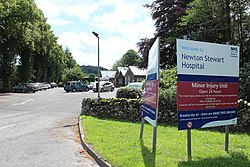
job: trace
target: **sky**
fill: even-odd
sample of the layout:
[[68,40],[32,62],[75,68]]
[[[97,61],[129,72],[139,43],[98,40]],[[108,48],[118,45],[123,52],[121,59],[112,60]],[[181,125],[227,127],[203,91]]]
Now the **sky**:
[[58,43],[65,48],[68,47],[72,53],[73,57],[79,65],[88,65],[97,66],[98,54],[98,40],[92,33],[93,31],[99,34],[100,60],[100,66],[109,69],[111,68],[115,61],[119,60],[130,48],[138,52],[138,48],[136,45],[141,39],[146,37],[149,38],[153,37],[155,31],[154,22],[150,14],[150,10],[142,6],[145,4],[151,4],[154,0],[35,0],[37,5],[43,12],[46,18],[48,19],[47,22],[51,27],[54,33],[58,38]]

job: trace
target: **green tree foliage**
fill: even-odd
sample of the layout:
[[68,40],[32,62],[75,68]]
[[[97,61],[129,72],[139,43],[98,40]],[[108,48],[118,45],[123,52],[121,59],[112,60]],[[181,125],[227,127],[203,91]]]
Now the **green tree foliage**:
[[[82,65],[84,66],[81,66],[82,71],[86,74],[95,74],[97,77],[98,73],[98,67],[97,66],[93,66],[87,65],[88,66]],[[108,69],[101,67],[100,66],[100,70],[108,70]]]
[[187,15],[181,18],[181,24],[187,28],[193,40],[197,40],[210,42],[221,43],[225,44],[227,41],[231,44],[238,45],[240,46],[240,64],[241,66],[250,59],[250,34],[250,28],[249,24],[250,20],[250,14],[249,12],[250,8],[249,3],[250,5],[250,0],[239,0],[235,1],[231,0],[210,0],[206,1],[200,0],[196,0],[189,5],[189,9],[187,11]]
[[67,69],[65,72],[65,74],[63,78],[63,80],[64,82],[69,81],[75,81],[82,80],[84,75],[84,74],[81,69],[80,66],[75,66],[75,67]]
[[[239,45],[241,58],[240,63],[241,66],[250,59],[250,11],[250,0],[183,0],[178,0],[174,1],[166,0],[156,0],[150,5],[144,5],[151,10],[152,17],[155,21],[155,25],[157,33],[156,36],[161,36],[161,67],[171,67],[176,65],[176,59],[175,38],[183,38],[183,35],[188,35],[192,40],[205,41],[207,42],[222,43],[230,42],[230,44]],[[145,38],[138,42],[139,51],[143,56],[143,60],[139,67],[147,67],[147,60],[148,52],[154,41],[154,39]]]
[[[174,0],[176,1],[168,0],[156,0],[150,5],[145,5],[145,7],[149,8],[151,11],[152,19],[155,20],[156,33],[155,36],[161,36],[160,53],[161,57],[160,59],[160,63],[161,67],[165,68],[167,66],[170,68],[176,64],[176,60],[175,41],[176,38],[182,38],[183,34],[186,34],[186,30],[182,28],[182,27],[178,25],[178,21],[185,13],[187,6],[188,3],[192,1],[193,0]],[[141,68],[145,68],[147,67],[148,57],[148,52],[152,45],[155,40],[154,38],[148,39],[150,38],[145,38],[140,40],[141,41],[136,44],[139,48],[139,53],[142,54],[143,58],[141,64],[140,62],[140,66]]]
[[95,80],[96,75],[92,73],[90,75],[89,73],[88,79],[89,77],[89,82],[94,82]]
[[131,49],[129,50],[123,55],[121,59],[115,62],[112,67],[112,70],[116,70],[118,66],[119,68],[119,66],[122,67],[126,67],[131,66],[133,65],[138,66],[141,61],[141,58],[137,52]]
[[160,73],[159,93],[159,105],[162,106],[168,106],[168,109],[172,111],[176,111],[176,92],[177,74],[177,70],[175,66],[174,68],[170,69],[162,70]]
[[73,58],[72,54],[69,49],[70,48],[66,48],[65,53],[65,54],[67,58],[66,63],[67,68],[69,68],[70,69],[75,67],[76,63],[76,62]]
[[1,57],[0,68],[0,76],[3,80],[3,86],[5,90],[9,90],[10,88],[10,79],[13,75],[13,71],[12,69],[15,64],[15,58],[18,51],[18,49],[20,45],[19,39],[23,34],[21,30],[22,30],[22,24],[20,24],[21,20],[22,20],[26,17],[23,18],[14,11],[16,11],[20,10],[18,3],[17,1],[17,4],[14,0],[11,0],[7,1],[1,1],[0,4],[1,8],[0,9],[1,16],[0,21],[1,28],[0,35],[1,42],[0,43],[0,53]]
[[248,0],[233,0],[231,4],[231,15],[230,13],[231,19],[231,41],[229,41],[233,44],[236,44],[240,46],[240,62],[241,68],[244,64],[245,63],[250,61],[250,14],[250,1]]
[[68,48],[66,48],[65,53],[67,59],[66,60],[66,69],[64,77],[63,75],[63,80],[64,82],[69,81],[78,80],[82,80],[84,75],[84,73],[81,68],[76,62],[73,58],[72,54]]
[[242,67],[240,71],[240,86],[239,97],[245,99],[249,100],[249,77],[250,46],[250,4],[250,0],[210,0],[206,1],[200,0],[196,0],[189,5],[189,9],[187,11],[187,15],[181,18],[181,24],[189,30],[189,32],[194,40],[205,41],[225,44],[227,41],[231,44],[240,46],[240,67]]
[[250,101],[250,84],[249,86],[250,80],[250,63],[248,62],[249,63],[245,63],[243,67],[240,70],[240,77],[239,94],[239,98],[245,100]]
[[111,69],[114,70],[118,69],[116,68],[118,67],[122,67],[121,59],[114,62],[116,63],[113,64]]
[[182,17],[181,20],[180,24],[186,27],[189,34],[192,38],[194,40],[201,40],[209,42],[224,43],[229,42],[230,35],[228,35],[228,31],[230,31],[230,18],[228,23],[227,18],[229,17],[227,16],[225,0],[209,0],[205,1],[201,0],[196,0],[191,3],[190,3],[189,7],[187,11],[187,15]]
[[[4,90],[6,91],[10,90],[10,83],[14,81],[19,82],[26,82],[45,81],[50,82],[54,81],[57,82],[61,81],[64,73],[68,70],[73,68],[75,72],[80,69],[76,62],[73,58],[68,48],[64,51],[62,46],[58,45],[57,40],[51,29],[50,25],[48,25],[42,11],[38,9],[34,1],[35,0],[10,0],[6,1],[2,0],[0,2],[0,73],[0,77],[3,81]],[[15,63],[18,59],[18,64]],[[83,76],[81,72],[80,76]]]

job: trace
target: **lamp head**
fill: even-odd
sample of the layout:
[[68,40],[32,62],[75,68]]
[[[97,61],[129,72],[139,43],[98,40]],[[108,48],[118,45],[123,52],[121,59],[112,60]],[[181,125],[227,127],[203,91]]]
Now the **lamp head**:
[[92,33],[98,38],[99,37],[99,33],[98,35],[97,33],[93,31]]

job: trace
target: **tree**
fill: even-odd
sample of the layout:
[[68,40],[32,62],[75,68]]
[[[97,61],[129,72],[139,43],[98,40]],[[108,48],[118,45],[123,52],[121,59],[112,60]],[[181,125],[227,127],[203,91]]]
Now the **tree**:
[[[46,82],[54,81],[58,82],[61,81],[65,70],[75,68],[73,71],[79,70],[79,66],[68,49],[64,52],[63,48],[57,42],[57,38],[53,33],[51,26],[47,23],[42,11],[38,9],[34,1],[35,0],[13,0],[3,1],[0,1],[0,10],[1,14],[0,21],[0,77],[3,81],[4,91],[10,91],[10,83],[14,81],[19,82],[48,81]],[[15,63],[18,59],[18,64]],[[79,75],[82,76],[83,72]]]
[[129,50],[123,55],[121,59],[115,62],[112,67],[113,70],[116,70],[118,66],[126,67],[134,65],[134,66],[138,66],[141,61],[141,58],[137,52],[131,49]]
[[[160,60],[160,65],[162,68],[175,66],[176,62],[176,58],[175,39],[178,38],[182,38],[183,34],[187,34],[186,30],[181,27],[178,23],[178,21],[185,13],[187,6],[192,0],[174,0],[176,1],[168,0],[156,0],[150,5],[145,5],[145,7],[150,8],[152,17],[155,22],[156,32],[155,37],[159,36],[161,37],[160,52],[161,57]],[[155,38],[150,39],[146,38],[139,40],[141,41],[136,44],[139,48],[139,53],[142,54],[142,62],[140,63],[140,67],[143,68],[147,68],[148,53],[155,39]]]
[[[0,65],[1,71],[0,75],[3,79],[3,84],[5,92],[6,91],[10,90],[10,78],[12,78],[13,73],[17,55],[20,55],[21,51],[28,53],[27,57],[31,55],[29,53],[32,48],[32,39],[30,35],[33,27],[33,24],[37,18],[36,6],[33,0],[22,0],[18,1],[12,0],[7,1],[1,1],[0,4],[1,8],[0,9],[2,19],[0,19],[0,23],[2,30],[0,36],[1,41],[0,46],[0,51],[1,59]],[[26,68],[29,72],[30,75],[30,68]]]
[[69,49],[69,48],[66,47],[65,52],[66,58],[67,56],[67,63],[66,61],[67,68],[74,68],[77,63],[76,62],[73,58],[72,54]]
[[[82,71],[86,74],[93,74],[97,75],[98,73],[98,67],[96,66],[86,65],[88,66],[82,65],[84,66],[81,66]],[[108,70],[108,69],[101,67],[100,66],[100,70]]]
[[122,66],[126,67],[134,65],[138,65],[141,60],[141,58],[137,52],[131,49],[129,50],[122,56],[121,63]]
[[208,42],[223,43],[230,42],[231,38],[230,33],[231,26],[230,28],[230,11],[229,7],[228,0],[209,0],[205,1],[201,0],[198,0],[191,2],[187,11],[187,15],[183,16],[180,23],[182,26],[186,28],[189,33],[190,37],[194,40],[204,41]]
[[63,79],[64,82],[69,81],[73,81],[82,80],[84,75],[84,74],[81,69],[80,66],[76,66],[72,68],[66,70],[65,75]]
[[95,80],[96,75],[92,73],[88,75],[90,76],[87,78],[89,78],[89,82],[94,82]]
[[193,40],[195,40],[225,44],[227,41],[231,44],[238,45],[240,46],[240,64],[241,66],[250,59],[249,57],[250,49],[249,41],[250,28],[249,24],[250,18],[249,10],[250,8],[249,4],[249,0],[210,0],[206,1],[200,0],[196,0],[190,4],[187,11],[187,15],[182,17],[180,23],[182,26],[187,28]]
[[234,44],[238,44],[240,47],[240,66],[243,67],[245,63],[249,63],[250,59],[250,24],[249,26],[250,20],[250,1],[248,0],[235,0],[230,4],[231,6],[231,18],[232,22],[231,27],[232,25],[231,32],[232,40],[230,41]]
[[[151,9],[152,17],[155,21],[155,25],[157,33],[155,36],[161,36],[160,54],[161,54],[160,64],[162,68],[167,67],[171,67],[176,65],[176,54],[175,42],[176,38],[183,38],[183,35],[188,35],[193,40],[203,41],[223,44],[228,43],[240,46],[240,66],[242,67],[244,63],[250,61],[250,24],[249,26],[250,18],[250,6],[249,0],[187,0],[178,0],[174,1],[166,0],[156,0],[150,5],[144,5],[150,9]],[[154,41],[154,39],[145,38],[138,42],[139,51],[143,56],[143,60],[139,67],[144,68],[147,66],[147,60],[148,52]]]
[[115,62],[112,66],[111,70],[116,70],[118,68],[116,67],[121,67],[122,66],[121,61],[121,59],[116,61]]

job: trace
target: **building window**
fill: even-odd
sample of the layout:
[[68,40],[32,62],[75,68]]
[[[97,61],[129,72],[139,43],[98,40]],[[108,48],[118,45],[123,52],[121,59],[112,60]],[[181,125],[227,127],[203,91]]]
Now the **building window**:
[[122,79],[120,78],[119,80],[119,84],[122,84]]
[[126,83],[130,83],[130,76],[128,76],[128,82]]

